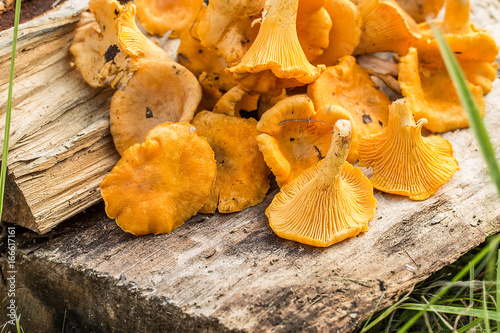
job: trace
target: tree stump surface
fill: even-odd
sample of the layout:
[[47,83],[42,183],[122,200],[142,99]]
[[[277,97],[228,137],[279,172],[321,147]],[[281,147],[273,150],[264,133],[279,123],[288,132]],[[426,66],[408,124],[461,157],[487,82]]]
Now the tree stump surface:
[[[18,237],[17,297],[18,313],[23,314],[21,323],[27,331],[60,331],[63,323],[84,332],[154,332],[158,331],[201,332],[349,332],[354,330],[376,310],[380,310],[394,303],[417,283],[483,242],[487,236],[500,232],[500,201],[471,131],[466,129],[443,134],[452,144],[461,169],[428,200],[417,202],[401,197],[374,191],[378,202],[376,216],[370,223],[368,232],[327,248],[314,248],[278,238],[269,227],[264,212],[278,189],[271,190],[264,202],[237,214],[197,215],[168,235],[136,237],[125,233],[105,215],[103,205],[99,204],[72,218],[43,237],[26,232]],[[473,1],[472,20],[490,31],[500,41],[500,2],[491,1]],[[500,158],[500,86],[497,81],[487,99],[485,122],[497,153]],[[3,274],[1,296],[4,300],[6,282]],[[2,258],[2,271],[7,272],[5,253]]]

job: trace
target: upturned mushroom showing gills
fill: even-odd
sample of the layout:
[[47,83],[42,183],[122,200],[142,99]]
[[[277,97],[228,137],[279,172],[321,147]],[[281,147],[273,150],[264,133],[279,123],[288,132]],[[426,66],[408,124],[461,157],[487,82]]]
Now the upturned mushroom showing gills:
[[225,213],[237,212],[258,204],[263,201],[269,188],[269,170],[260,152],[255,138],[258,133],[255,127],[256,119],[245,119],[223,114],[219,114],[207,111],[203,111],[193,118],[192,123],[197,129],[199,135],[207,138],[208,142],[214,151],[217,164],[217,176],[209,198],[207,202],[200,212],[205,213],[214,213],[218,207],[218,212]]
[[256,37],[259,30],[259,24],[251,24],[261,16],[266,0],[211,0],[204,16],[200,22],[197,31],[202,44],[206,47],[213,50],[219,55],[223,57],[228,63],[238,62],[249,49]]
[[137,15],[140,22],[149,33],[163,36],[168,30],[174,30],[169,37],[178,38],[184,29],[189,29],[203,5],[203,0],[134,0],[137,7]]
[[142,144],[135,144],[124,152],[120,160],[100,184],[107,215],[111,218],[125,231],[137,235],[168,233],[181,225],[189,218],[197,213],[207,201],[216,176],[216,163],[213,151],[205,138],[198,136],[194,127],[187,123],[164,123],[151,130]]
[[[497,64],[493,64],[496,60],[499,49],[494,39],[488,31],[481,29],[470,23],[469,19],[470,13],[470,0],[447,0],[446,5],[444,20],[434,22],[435,25],[441,28],[445,33],[445,38],[461,65],[468,80],[472,83],[481,87],[484,93],[490,92],[492,87],[492,83],[496,77]],[[418,40],[412,43],[412,46],[418,49],[419,56],[419,60],[428,64],[442,62],[438,46],[429,23],[425,22],[419,25],[423,36]]]
[[413,200],[425,200],[435,193],[437,189],[449,180],[458,168],[458,163],[453,156],[453,150],[451,144],[446,140],[438,136],[422,137],[421,133],[422,125],[427,121],[421,118],[416,124],[412,115],[413,110],[411,104],[402,98],[391,105],[388,126],[379,133],[360,139],[359,152],[360,156],[359,165],[373,168],[374,175],[370,180],[374,188],[384,192],[407,196]]
[[404,56],[408,50],[410,43],[420,37],[418,25],[394,0],[359,0],[358,4],[358,8],[361,14],[363,22],[361,38],[359,44],[354,52],[356,54],[361,54],[378,52],[392,51]]
[[388,107],[391,103],[388,97],[381,91],[377,87],[365,70],[356,64],[356,60],[351,56],[345,56],[338,60],[338,65],[327,68],[316,81],[309,85],[307,91],[308,95],[313,102],[316,109],[324,106],[335,105],[342,107],[351,115],[353,124],[352,129],[354,134],[352,140],[349,161],[353,163],[357,160],[357,138],[362,136],[379,132],[387,122],[388,112]]
[[327,11],[332,21],[332,27],[329,33],[329,41],[328,46],[318,58],[314,59],[313,64],[324,64],[327,66],[332,66],[337,64],[337,60],[346,55],[351,55],[359,43],[362,30],[362,17],[357,7],[349,0],[327,0],[323,8]]
[[[399,81],[402,92],[413,109],[415,120],[419,120],[424,117],[427,120],[423,126],[435,133],[441,133],[469,126],[467,115],[460,102],[459,98],[449,75],[443,63],[439,63],[427,64],[419,61],[419,54],[416,48],[410,48],[408,54],[401,58],[399,65]],[[468,83],[469,88],[473,95],[481,113],[484,114],[485,104],[482,88],[472,84]]]
[[310,99],[305,95],[294,95],[280,101],[272,108],[264,113],[257,125],[257,130],[262,133],[257,137],[257,142],[267,164],[275,176],[277,183],[281,187],[298,177],[301,172],[312,166],[326,155],[331,141],[331,133],[333,126],[338,119],[351,119],[345,110],[337,106],[326,106],[316,111]]
[[349,152],[350,134],[350,122],[345,120],[338,120],[333,130],[330,147],[325,158],[300,174],[300,176],[282,188],[266,211],[270,226],[279,237],[318,247],[326,247],[368,230],[368,222],[375,216],[376,200],[373,195],[373,188],[368,179],[364,177],[361,171],[344,160]]
[[118,15],[122,9],[122,5],[115,0],[90,0],[89,7],[97,22],[82,27],[77,30],[70,49],[70,53],[75,57],[74,63],[87,83],[94,88],[103,87],[109,83],[105,80],[114,76],[111,86],[114,87],[121,81],[126,82],[128,69],[127,64],[127,54],[122,51],[118,45],[117,32],[115,24]]
[[262,23],[255,41],[237,65],[228,69],[235,75],[236,80],[245,88],[252,91],[272,95],[279,95],[284,88],[306,85],[314,81],[325,68],[321,65],[315,67],[309,63],[302,49],[297,36],[296,23],[298,0],[269,0],[269,5],[267,13],[262,19]]

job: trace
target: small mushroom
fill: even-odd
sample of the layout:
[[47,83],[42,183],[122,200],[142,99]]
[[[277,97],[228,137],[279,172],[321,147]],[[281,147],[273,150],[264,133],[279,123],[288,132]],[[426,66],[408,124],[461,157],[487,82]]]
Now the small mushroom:
[[351,56],[346,56],[339,59],[338,65],[327,68],[316,81],[309,85],[307,91],[308,95],[314,103],[314,107],[318,109],[324,106],[336,105],[341,107],[349,113],[352,119],[352,130],[354,134],[352,140],[349,161],[353,163],[357,160],[357,138],[362,136],[379,132],[387,122],[388,112],[388,107],[391,103],[388,97],[381,91],[377,87],[366,72],[366,71],[356,64],[356,60]]
[[318,247],[326,247],[369,230],[366,224],[375,216],[376,200],[373,195],[373,189],[368,179],[364,177],[361,171],[344,160],[349,152],[350,132],[350,125],[348,121],[340,120],[335,124],[329,150],[325,158],[303,172],[294,180],[282,188],[266,211],[270,226],[279,237]]
[[[402,92],[411,106],[414,112],[415,120],[419,121],[422,117],[428,120],[422,125],[433,132],[441,133],[469,126],[467,115],[462,106],[452,81],[443,63],[431,64],[427,64],[419,61],[419,52],[414,48],[410,48],[408,54],[400,59],[399,68],[399,81]],[[482,88],[468,82],[469,87],[482,114],[484,114],[485,104]]]
[[322,54],[329,44],[329,36],[332,25],[332,20],[328,12],[324,7],[326,0],[299,0],[297,15],[297,25],[296,23],[297,34],[300,44],[308,61],[312,61]]
[[327,66],[332,66],[337,64],[337,60],[344,56],[352,54],[359,43],[362,31],[362,17],[357,7],[350,0],[327,0],[324,6],[330,17],[332,22],[332,27],[329,33],[329,41],[328,46],[319,57],[318,57],[311,63],[316,64],[323,64]]
[[389,121],[388,126],[379,133],[361,138],[359,146],[359,166],[372,167],[374,175],[370,180],[374,188],[384,192],[407,196],[413,200],[425,200],[435,193],[437,189],[449,180],[458,168],[458,163],[453,156],[453,150],[451,144],[446,140],[438,136],[422,137],[421,130],[427,119],[420,119],[416,124],[412,115],[414,111],[411,104],[404,99],[395,102],[390,106]]
[[240,117],[240,110],[251,111],[257,110],[260,95],[256,94],[251,94],[238,85],[229,90],[227,93],[222,96],[215,106],[213,110],[214,113],[220,113],[232,116]]
[[207,138],[208,142],[214,151],[217,164],[217,176],[208,201],[200,212],[205,213],[213,213],[218,208],[219,212],[224,213],[238,212],[244,209],[258,204],[263,201],[269,188],[268,176],[270,172],[260,152],[255,138],[258,134],[256,128],[256,119],[245,119],[206,111],[202,111],[193,118],[192,123],[197,129],[199,135]]
[[256,37],[259,30],[259,24],[251,24],[260,17],[265,5],[266,0],[210,0],[204,16],[200,22],[197,31],[202,44],[224,58],[229,63],[238,62],[249,49]]
[[396,0],[403,10],[409,14],[417,23],[425,21],[426,18],[430,16],[436,16],[444,5],[445,0]]
[[276,177],[277,184],[281,187],[293,180],[302,172],[324,158],[331,142],[331,131],[334,124],[338,119],[351,119],[345,110],[336,106],[326,106],[315,111],[312,101],[305,95],[294,95],[281,100],[272,108],[263,114],[257,125],[257,130],[262,133],[257,138],[257,142],[267,164]]
[[320,74],[324,66],[315,67],[309,63],[301,47],[297,36],[296,23],[298,0],[270,0],[267,13],[262,20],[262,25],[255,40],[250,48],[245,54],[238,65],[228,68],[234,75],[239,84],[249,90],[270,95],[279,95],[283,88],[305,85],[314,81]]
[[170,233],[173,229],[179,227],[189,218],[197,213],[207,201],[216,176],[216,163],[213,152],[206,139],[198,136],[194,127],[187,123],[165,123],[157,126],[148,133],[144,143],[134,145],[125,151],[119,161],[101,183],[101,193],[105,203],[106,212],[124,231],[137,235]]
[[97,22],[90,23],[81,27],[77,30],[69,51],[75,58],[74,62],[86,82],[94,88],[107,86],[109,82],[105,79],[116,77],[111,84],[112,88],[121,83],[126,83],[127,77],[129,70],[127,61],[128,57],[120,48],[118,44],[117,31],[115,24],[118,15],[122,10],[122,6],[117,0],[90,0],[89,7]]
[[407,52],[411,42],[420,37],[418,25],[394,0],[359,0],[358,7],[362,17],[362,32],[359,44],[354,52],[356,54],[361,54],[378,52],[392,51],[404,56]]
[[178,38],[185,29],[189,28],[204,4],[203,0],[134,0],[137,7],[137,16],[139,21],[150,34],[154,34],[162,36],[169,30],[173,30],[169,37],[174,38]]

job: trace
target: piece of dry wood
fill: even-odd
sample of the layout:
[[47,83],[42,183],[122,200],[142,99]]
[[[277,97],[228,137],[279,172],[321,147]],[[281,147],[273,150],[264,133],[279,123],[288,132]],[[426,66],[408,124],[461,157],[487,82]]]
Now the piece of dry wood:
[[[43,16],[20,26],[15,68],[15,73],[6,198],[2,221],[16,223],[39,233],[45,233],[61,222],[100,200],[99,183],[116,162],[118,157],[109,134],[109,99],[112,92],[108,90],[93,89],[86,84],[77,70],[70,66],[71,59],[68,52],[81,12],[87,8],[88,1],[69,0],[57,10],[49,12]],[[12,38],[12,29],[0,33],[0,73],[9,73]],[[2,134],[5,119],[6,99],[0,100],[0,130]],[[7,96],[8,75],[0,76],[0,95]]]

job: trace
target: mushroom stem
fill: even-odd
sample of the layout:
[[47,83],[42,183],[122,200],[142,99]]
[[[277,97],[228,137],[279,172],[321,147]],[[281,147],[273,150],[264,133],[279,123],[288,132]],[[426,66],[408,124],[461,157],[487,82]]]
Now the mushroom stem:
[[389,118],[388,122],[390,127],[396,129],[404,130],[405,127],[414,127],[421,128],[423,124],[427,123],[427,119],[422,118],[416,123],[413,116],[414,111],[413,106],[404,99],[400,99],[389,106]]
[[349,120],[340,119],[335,123],[330,146],[326,156],[321,167],[318,171],[317,178],[321,178],[321,183],[326,184],[327,186],[337,182],[340,176],[340,175],[348,154],[351,140],[351,124]]
[[319,71],[309,63],[300,45],[296,29],[296,24],[298,5],[299,0],[270,0],[267,14],[263,19],[262,25],[256,39],[249,50],[242,59],[239,65],[231,68],[230,71],[234,73],[257,73],[270,68],[268,64],[282,64],[279,66],[272,66],[271,70],[274,75],[279,78],[294,78],[305,84],[313,81],[319,75]]
[[469,21],[471,8],[470,4],[470,0],[447,0],[446,3],[445,14],[443,22],[443,28],[446,33],[455,34],[465,34],[470,32],[470,26]]

